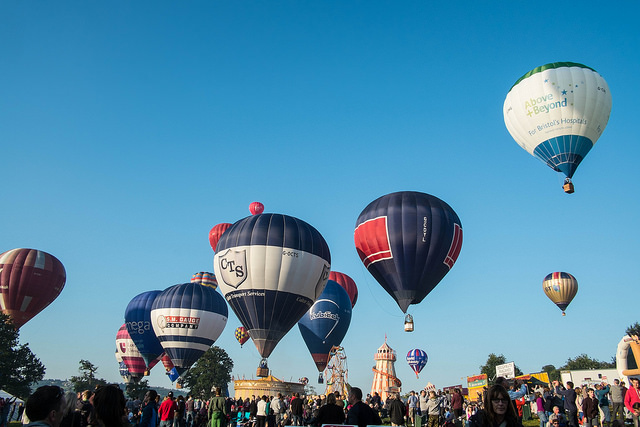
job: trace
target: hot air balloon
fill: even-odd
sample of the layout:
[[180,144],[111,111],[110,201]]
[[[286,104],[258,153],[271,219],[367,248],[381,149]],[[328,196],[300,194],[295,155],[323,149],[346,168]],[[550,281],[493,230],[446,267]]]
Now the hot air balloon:
[[116,346],[115,356],[118,363],[119,368],[119,372],[121,376],[126,384],[130,383],[132,381],[131,376],[122,358],[122,356],[118,350]]
[[249,207],[249,209],[252,215],[258,215],[263,213],[264,211],[264,205],[260,202],[252,202]]
[[236,222],[220,239],[214,259],[214,269],[221,292],[242,324],[246,328],[263,359],[260,365],[263,369],[259,373],[268,375],[266,360],[280,340],[310,308],[324,289],[330,270],[330,254],[328,246],[320,233],[309,224],[296,218],[279,214],[256,214]]
[[419,377],[418,373],[419,374],[427,363],[428,359],[427,353],[425,351],[418,349],[413,349],[408,352],[407,357],[406,356],[408,365],[412,368],[415,373],[417,378]]
[[129,334],[127,330],[126,324],[123,324],[118,331],[116,337],[116,346],[117,352],[116,359],[121,358],[125,365],[132,381],[137,383],[144,376],[147,369],[151,369],[157,362],[152,362],[150,367],[148,367]]
[[165,353],[164,352],[161,358],[161,361],[165,369],[165,373],[169,378],[171,382],[172,382],[176,381],[179,377],[179,375],[169,356]]
[[543,282],[543,289],[547,297],[561,309],[563,317],[565,315],[565,310],[577,293],[578,287],[577,280],[571,274],[563,272],[555,272],[546,276]]
[[209,235],[209,241],[211,246],[214,251],[216,250],[216,246],[218,241],[222,235],[232,224],[228,223],[221,223],[216,225],[210,230]]
[[15,327],[19,328],[49,305],[61,292],[66,282],[66,273],[62,264],[55,256],[39,250],[18,248],[0,254],[0,307],[4,313],[10,316]]
[[593,69],[581,64],[569,62],[556,62],[535,68],[520,78],[508,92],[503,109],[505,124],[510,134],[521,147],[556,171],[566,175],[564,190],[571,194],[574,190],[571,180],[578,166],[599,138],[607,124],[611,111],[612,101],[607,82]]
[[347,332],[351,319],[351,301],[345,289],[333,280],[328,280],[323,292],[308,311],[298,322],[299,329],[320,374],[318,383],[322,383],[322,373],[326,368],[332,346],[339,346]]
[[155,299],[163,291],[155,290],[142,293],[134,297],[129,303],[125,310],[125,324],[130,337],[133,341],[141,356],[147,365],[146,376],[151,368],[150,363],[159,357],[165,352],[153,329],[151,319],[151,313],[152,305]]
[[152,326],[166,353],[173,363],[178,374],[183,375],[214,343],[226,325],[228,314],[227,306],[221,295],[211,287],[191,282],[173,286],[165,290],[154,300],[151,312]]
[[191,279],[191,283],[197,283],[204,286],[208,286],[215,290],[218,286],[216,278],[214,274],[209,272],[198,272],[193,275]]
[[239,327],[235,329],[235,336],[236,340],[240,343],[241,347],[242,347],[245,342],[250,338],[249,334],[246,329],[242,326]]
[[345,289],[350,299],[352,308],[354,307],[357,301],[358,295],[358,290],[355,281],[350,277],[346,274],[334,271],[331,271],[329,275],[329,280],[332,280],[336,282]]
[[[372,202],[365,208],[357,219],[354,237],[356,249],[366,268],[392,297],[405,314],[410,304],[419,304],[434,288],[450,270],[458,258],[462,244],[462,227],[459,217],[448,204],[434,196],[423,193],[406,191],[389,194],[381,197]],[[405,330],[413,331],[413,320],[408,314],[405,323]]]

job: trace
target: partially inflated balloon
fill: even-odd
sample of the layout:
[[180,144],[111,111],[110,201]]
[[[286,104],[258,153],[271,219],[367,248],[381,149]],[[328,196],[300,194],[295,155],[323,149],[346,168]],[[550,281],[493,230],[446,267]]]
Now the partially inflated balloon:
[[581,64],[569,62],[557,62],[535,68],[523,76],[516,82],[507,95],[503,109],[505,124],[510,134],[521,147],[556,171],[561,172],[570,180],[578,166],[599,138],[607,124],[611,111],[612,101],[607,82],[593,69]]
[[191,279],[191,283],[197,283],[204,286],[208,286],[212,288],[212,289],[216,289],[218,285],[216,278],[214,274],[209,272],[198,272],[193,275]]
[[152,305],[155,299],[162,291],[157,290],[142,293],[134,297],[129,303],[125,311],[125,324],[130,337],[135,344],[141,356],[147,365],[147,369],[151,369],[149,364],[163,354],[164,350],[153,329],[151,319],[151,313]]
[[574,276],[568,273],[562,272],[555,272],[546,276],[543,282],[543,289],[548,298],[558,306],[561,310],[564,316],[567,307],[576,295],[578,288],[578,283]]
[[408,364],[413,370],[416,374],[417,379],[418,375],[422,370],[427,363],[428,359],[427,353],[424,351],[419,349],[415,349],[409,351],[406,358]]
[[211,287],[191,282],[170,287],[161,293],[154,301],[151,313],[153,328],[165,351],[173,363],[180,376],[189,369],[214,343],[226,325],[228,314],[227,306],[221,295]]
[[116,337],[116,346],[117,352],[116,359],[121,358],[125,365],[133,382],[137,382],[144,376],[147,369],[147,366],[136,346],[134,342],[131,338],[127,330],[126,324],[123,324],[118,331]]
[[125,383],[129,383],[133,381],[127,367],[122,358],[122,356],[119,351],[117,347],[116,346],[115,356],[118,363],[119,371],[119,372]]
[[0,307],[4,313],[10,316],[16,328],[19,328],[53,302],[63,289],[66,279],[66,273],[62,264],[56,257],[40,250],[18,248],[0,254]]
[[350,299],[352,308],[354,307],[357,301],[358,295],[358,290],[355,281],[350,277],[346,274],[334,271],[330,271],[329,280],[332,280],[336,282],[345,289]]
[[239,320],[248,331],[262,358],[268,357],[282,337],[292,328],[323,291],[330,271],[330,254],[328,246],[321,234],[309,224],[296,218],[279,214],[262,214],[250,216],[237,222],[220,238],[214,258],[214,268],[220,289]]
[[298,324],[302,336],[316,365],[317,369],[321,372],[326,368],[332,346],[339,346],[347,332],[351,319],[352,312],[351,307],[351,301],[346,291],[336,281],[328,280],[323,292],[309,310],[303,315]]
[[264,212],[264,205],[260,202],[252,202],[249,207],[249,209],[252,215],[256,215],[261,214]]
[[235,329],[235,337],[241,346],[242,347],[245,342],[250,338],[250,336],[247,330],[242,326],[239,327]]
[[457,259],[462,245],[462,229],[460,219],[448,204],[434,196],[417,192],[399,192],[383,196],[369,204],[362,212],[357,220],[354,238],[357,251],[366,268],[393,298],[405,314],[410,304],[418,304],[431,292],[453,266]]
[[228,223],[221,223],[216,225],[210,230],[209,235],[209,241],[212,248],[215,252],[217,243],[222,235],[232,224]]

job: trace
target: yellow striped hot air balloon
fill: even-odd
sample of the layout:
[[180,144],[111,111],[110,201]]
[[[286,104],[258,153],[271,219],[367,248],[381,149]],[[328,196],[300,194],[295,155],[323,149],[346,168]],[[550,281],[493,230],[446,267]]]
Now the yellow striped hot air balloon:
[[547,297],[561,309],[563,317],[565,314],[565,310],[577,293],[578,287],[578,283],[575,277],[569,273],[561,272],[553,272],[555,273],[548,274],[543,281],[543,289]]

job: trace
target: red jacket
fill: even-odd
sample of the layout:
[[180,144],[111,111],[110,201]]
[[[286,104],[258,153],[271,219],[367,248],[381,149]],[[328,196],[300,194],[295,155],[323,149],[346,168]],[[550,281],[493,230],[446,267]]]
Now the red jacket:
[[625,406],[629,411],[633,413],[633,409],[632,407],[634,403],[639,402],[640,404],[640,390],[638,390],[632,387],[630,387],[627,391],[625,395],[624,402]]
[[174,419],[174,413],[178,408],[176,402],[171,398],[166,398],[162,403],[158,411],[161,421],[166,421]]

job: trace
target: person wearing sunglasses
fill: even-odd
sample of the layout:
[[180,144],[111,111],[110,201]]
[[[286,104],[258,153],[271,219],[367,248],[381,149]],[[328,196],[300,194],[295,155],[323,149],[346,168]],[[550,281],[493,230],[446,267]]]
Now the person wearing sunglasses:
[[54,386],[41,386],[34,393],[30,395],[26,402],[25,412],[30,421],[27,427],[59,427],[64,414],[62,409],[65,404],[64,392],[60,387]]
[[511,402],[509,394],[503,386],[496,384],[491,387],[485,394],[483,404],[485,406],[469,419],[469,427],[522,427],[522,423],[518,419],[515,409]]

